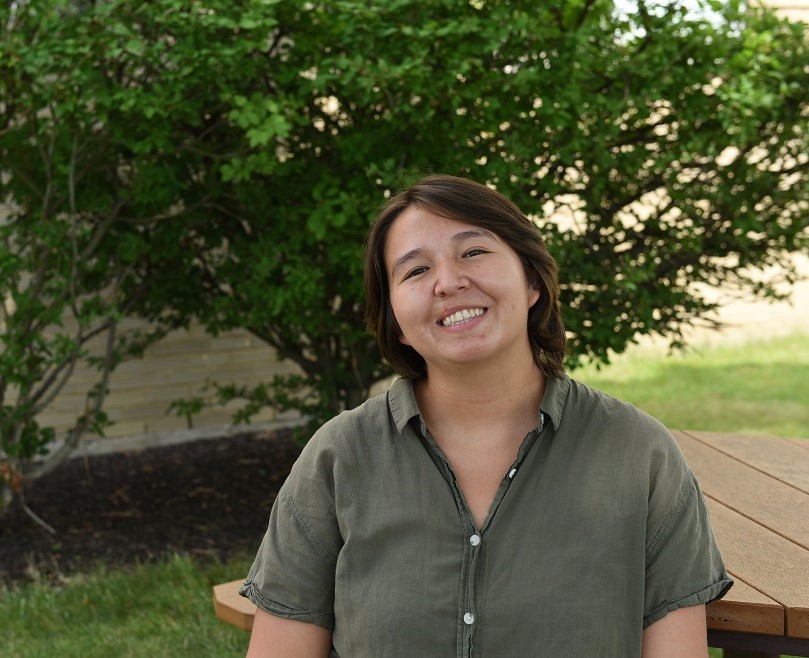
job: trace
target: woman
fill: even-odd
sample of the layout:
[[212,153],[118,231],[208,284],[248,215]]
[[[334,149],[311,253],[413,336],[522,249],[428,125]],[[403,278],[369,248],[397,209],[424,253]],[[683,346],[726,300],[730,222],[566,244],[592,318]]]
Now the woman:
[[533,225],[510,201],[485,186],[450,176],[429,176],[390,200],[370,228],[365,267],[368,329],[377,337],[383,355],[401,376],[386,393],[326,423],[309,442],[278,495],[264,541],[242,592],[258,605],[248,656],[655,656],[707,656],[704,604],[723,595],[731,584],[714,541],[702,496],[671,435],[662,425],[635,408],[569,379],[563,371],[565,333],[560,312],[556,266]]

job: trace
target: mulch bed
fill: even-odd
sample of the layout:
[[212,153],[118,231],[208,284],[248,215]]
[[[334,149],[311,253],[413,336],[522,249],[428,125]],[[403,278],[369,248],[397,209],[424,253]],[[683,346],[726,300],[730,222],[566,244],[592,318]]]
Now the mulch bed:
[[103,564],[113,567],[156,561],[172,553],[225,560],[255,552],[264,533],[275,496],[300,451],[289,429],[184,443],[171,446],[72,459],[35,484],[25,497],[29,507],[58,532],[54,536],[35,523],[17,503],[0,516],[0,583],[24,582],[33,579],[54,580]]

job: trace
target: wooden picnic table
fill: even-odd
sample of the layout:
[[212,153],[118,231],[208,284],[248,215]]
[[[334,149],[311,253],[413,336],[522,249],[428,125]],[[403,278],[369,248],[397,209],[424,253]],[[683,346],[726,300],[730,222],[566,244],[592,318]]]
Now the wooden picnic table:
[[[800,439],[674,430],[673,434],[698,480],[705,497],[718,543],[728,570],[736,582],[725,598],[706,607],[709,646],[725,648],[725,656],[772,656],[782,654],[809,657],[809,439]],[[214,605],[217,617],[246,631],[252,628],[255,606],[237,594],[242,579],[214,586]]]
[[674,435],[703,490],[717,540],[728,570],[736,582],[725,598],[706,607],[710,645],[765,656],[782,654],[809,656],[809,440],[689,431],[673,431]]

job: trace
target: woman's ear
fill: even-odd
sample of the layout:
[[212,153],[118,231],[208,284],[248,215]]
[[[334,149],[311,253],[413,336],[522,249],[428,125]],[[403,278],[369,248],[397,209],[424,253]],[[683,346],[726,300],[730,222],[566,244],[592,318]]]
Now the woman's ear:
[[534,284],[529,284],[528,289],[528,308],[532,308],[539,299],[541,295],[539,290],[535,286]]

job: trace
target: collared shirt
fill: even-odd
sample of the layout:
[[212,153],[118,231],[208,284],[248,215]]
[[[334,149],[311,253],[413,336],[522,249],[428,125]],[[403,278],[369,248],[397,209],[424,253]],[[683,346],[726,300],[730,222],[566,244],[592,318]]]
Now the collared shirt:
[[241,591],[262,609],[283,617],[317,624],[333,630],[333,657],[445,657],[640,656],[642,629],[676,608],[706,603],[722,596],[731,585],[711,531],[707,510],[696,482],[670,433],[658,422],[632,406],[565,377],[548,380],[536,428],[525,437],[513,465],[504,476],[483,528],[477,528],[447,461],[423,422],[410,382],[398,379],[388,392],[326,423],[307,444],[277,497],[262,545]]

